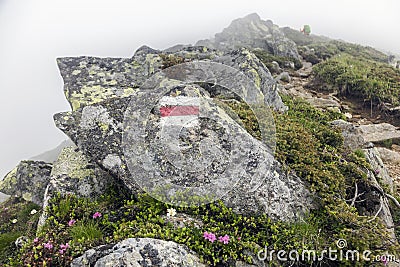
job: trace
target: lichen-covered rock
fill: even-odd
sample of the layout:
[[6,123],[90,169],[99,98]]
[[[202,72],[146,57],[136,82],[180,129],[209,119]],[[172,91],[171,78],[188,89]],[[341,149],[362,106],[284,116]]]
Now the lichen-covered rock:
[[0,183],[0,191],[6,194],[11,195],[20,196],[24,198],[25,200],[33,202],[39,205],[43,205],[43,197],[46,187],[50,180],[50,175],[52,167],[52,164],[47,163],[38,161],[22,161],[16,168],[6,175],[6,176]]
[[[142,111],[147,108],[146,95],[138,95],[125,98],[115,98],[85,107],[73,112],[59,114],[55,116],[56,125],[70,137],[86,155],[90,155],[91,159],[115,176],[121,179],[133,191],[139,191],[143,186],[136,183],[140,180],[146,182],[154,175],[143,169],[137,169],[127,168],[141,161],[136,159],[135,154],[144,155],[149,155],[149,162],[153,165],[158,167],[157,175],[163,177],[162,183],[157,185],[170,184],[176,184],[190,186],[201,184],[207,186],[214,184],[213,194],[224,196],[223,200],[225,204],[240,213],[252,214],[257,213],[265,213],[275,219],[290,220],[299,218],[313,206],[310,194],[300,179],[292,175],[287,176],[280,169],[280,164],[274,160],[269,147],[254,138],[211,99],[201,87],[194,85],[192,86],[177,86],[172,92],[180,92],[181,97],[190,91],[203,97],[200,109],[203,114],[207,114],[206,118],[213,118],[217,123],[214,128],[212,121],[199,119],[198,126],[203,137],[212,134],[207,140],[213,144],[207,147],[221,146],[227,149],[202,171],[185,170],[172,165],[170,161],[176,154],[165,154],[169,145],[159,146],[154,145],[155,140],[161,140],[161,125],[160,118],[155,108],[146,123],[146,118],[140,121],[146,129],[147,143],[136,143],[140,136],[133,136],[124,142],[131,145],[128,149],[122,145],[122,138],[124,131],[124,122],[129,104],[135,105],[136,110]],[[229,184],[227,180],[214,180],[227,170],[233,179]],[[229,130],[229,136],[225,136],[218,128],[219,123]],[[185,154],[184,160],[198,157],[188,150]],[[234,145],[241,154],[228,151]],[[155,147],[141,151],[147,145]],[[223,192],[227,186],[233,191]],[[194,135],[190,133],[189,139],[196,139]],[[193,168],[197,170],[196,164],[189,164]],[[159,188],[153,184],[148,188]],[[188,147],[197,147],[195,143]],[[225,152],[229,154],[226,158]]]
[[56,126],[69,136],[85,155],[89,155],[92,162],[101,166],[108,171],[116,178],[130,177],[127,167],[124,163],[124,158],[121,146],[123,127],[124,113],[130,101],[130,97],[125,98],[114,98],[95,104],[81,108],[76,111],[57,114],[54,117]]
[[50,174],[51,177],[48,184],[45,188],[43,196],[43,213],[42,213],[38,223],[38,231],[43,226],[48,216],[46,207],[47,208],[49,201],[55,194],[59,193],[63,195],[71,194],[80,197],[91,198],[95,198],[100,196],[106,192],[106,189],[116,182],[116,179],[98,166],[90,161],[75,145],[63,148],[57,160],[53,163],[53,167]]
[[109,186],[115,182],[114,178],[95,164],[91,163],[85,155],[75,146],[71,146],[63,149],[60,154],[58,159],[54,162],[52,171],[51,172],[51,178],[50,183],[52,192],[59,192],[63,194],[73,194],[82,197],[92,198],[97,197],[104,193]]
[[274,80],[269,71],[259,59],[252,53],[246,49],[242,49],[234,51],[223,52],[203,47],[185,47],[178,51],[173,52],[165,52],[154,50],[148,47],[142,47],[137,50],[132,58],[101,58],[89,57],[61,58],[57,59],[61,74],[64,81],[64,88],[66,96],[73,110],[76,110],[85,106],[97,103],[110,98],[117,97],[125,97],[137,93],[139,87],[153,74],[162,69],[181,63],[197,60],[210,61],[220,63],[237,69],[241,71],[250,78],[264,95],[266,104],[276,110],[283,111],[287,109],[277,92]]
[[273,24],[271,20],[265,21],[261,20],[258,14],[253,13],[243,18],[237,19],[231,22],[231,24],[220,33],[217,33],[213,39],[209,40],[202,40],[197,42],[196,45],[205,46],[213,48],[225,50],[228,49],[236,49],[241,47],[245,47],[254,49],[259,48],[270,52],[275,55],[293,58],[298,60],[299,56],[296,45],[292,40],[288,39],[278,26]]
[[197,255],[186,247],[171,241],[166,241],[148,238],[131,238],[124,240],[113,246],[107,245],[88,250],[80,257],[73,260],[71,267],[87,267],[92,266],[96,267],[111,266],[123,266],[140,267],[151,266],[168,267],[172,266],[179,267],[186,267],[191,266],[195,267],[206,266],[200,260]]

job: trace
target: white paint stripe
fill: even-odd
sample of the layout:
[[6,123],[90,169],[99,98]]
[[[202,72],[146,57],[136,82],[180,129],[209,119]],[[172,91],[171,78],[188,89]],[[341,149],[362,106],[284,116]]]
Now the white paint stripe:
[[179,96],[175,97],[167,96],[163,96],[159,101],[159,105],[162,106],[199,106],[200,104],[200,98],[198,97],[193,97]]
[[198,116],[196,115],[189,115],[187,116],[171,116],[161,117],[160,120],[160,127],[169,126],[191,127],[197,126],[199,123]]

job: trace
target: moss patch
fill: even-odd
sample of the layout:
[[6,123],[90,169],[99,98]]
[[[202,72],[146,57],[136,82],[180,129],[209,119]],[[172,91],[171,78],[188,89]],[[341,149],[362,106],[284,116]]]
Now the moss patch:
[[395,106],[400,104],[400,70],[395,69],[389,65],[347,55],[340,55],[320,63],[314,67],[315,79],[316,83],[323,83],[327,85],[326,88],[336,88],[342,94],[362,97],[377,104],[385,102]]

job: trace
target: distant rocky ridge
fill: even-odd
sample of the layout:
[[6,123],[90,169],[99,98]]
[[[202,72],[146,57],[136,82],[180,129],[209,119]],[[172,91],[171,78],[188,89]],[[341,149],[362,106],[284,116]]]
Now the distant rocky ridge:
[[221,33],[217,33],[213,39],[199,41],[194,45],[199,46],[204,46],[224,50],[236,49],[241,47],[245,47],[253,49],[261,49],[269,52],[274,55],[291,58],[299,60],[299,56],[296,45],[292,40],[288,39],[278,26],[274,24],[271,20],[263,21],[258,14],[254,13],[242,18],[236,19],[226,28]]
[[56,161],[60,154],[63,149],[63,148],[68,147],[74,145],[72,141],[69,139],[68,139],[59,144],[56,148],[50,150],[35,156],[30,159],[30,160],[37,161],[43,161],[48,163],[52,163]]

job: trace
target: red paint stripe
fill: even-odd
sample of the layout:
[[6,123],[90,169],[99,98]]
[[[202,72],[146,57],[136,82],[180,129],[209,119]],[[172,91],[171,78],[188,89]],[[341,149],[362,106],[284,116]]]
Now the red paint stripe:
[[165,107],[160,107],[160,112],[162,117],[171,116],[180,116],[195,115],[199,115],[199,107],[197,106],[169,106]]

